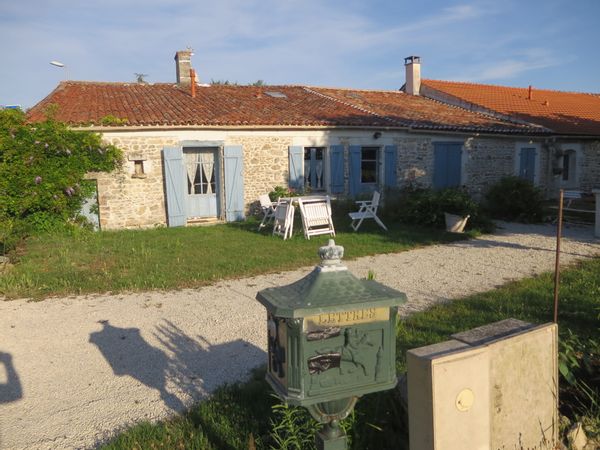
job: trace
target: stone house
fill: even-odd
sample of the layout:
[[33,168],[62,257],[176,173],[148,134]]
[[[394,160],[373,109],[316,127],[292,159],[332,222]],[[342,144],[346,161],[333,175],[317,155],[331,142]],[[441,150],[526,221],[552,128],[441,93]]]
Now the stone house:
[[523,169],[529,165],[535,168],[533,173],[525,176],[535,183],[546,189],[547,196],[552,197],[556,196],[559,189],[575,189],[589,192],[595,188],[600,188],[600,94],[594,94],[535,89],[531,86],[523,88],[424,79],[420,78],[420,65],[417,57],[416,64],[407,71],[407,83],[402,89],[406,92],[421,96],[450,105],[516,123],[535,124],[551,131],[551,136],[541,140],[532,140],[522,147],[515,156],[514,163]]
[[[555,134],[549,126],[454,105],[413,92],[323,88],[303,86],[261,86],[207,85],[196,82],[189,51],[180,51],[175,55],[177,83],[142,83],[64,82],[28,112],[30,121],[40,121],[50,103],[59,106],[55,117],[78,129],[94,131],[123,150],[125,159],[122,169],[109,173],[89,174],[97,183],[100,224],[103,229],[149,227],[158,225],[179,226],[207,221],[244,219],[259,196],[279,185],[339,196],[354,196],[374,190],[416,184],[435,187],[462,186],[478,196],[504,175],[522,175],[545,189],[553,186],[555,176],[547,169],[553,165],[551,147]],[[415,75],[420,67],[418,57],[406,59],[408,86],[416,81]],[[578,179],[583,182],[589,176],[580,174]]]

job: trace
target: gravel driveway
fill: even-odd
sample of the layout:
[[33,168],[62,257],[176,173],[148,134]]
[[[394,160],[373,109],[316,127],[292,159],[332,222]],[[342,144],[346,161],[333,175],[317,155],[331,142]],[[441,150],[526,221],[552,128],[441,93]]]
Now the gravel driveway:
[[[290,283],[305,275],[312,268],[223,282],[206,288],[116,295],[94,295],[52,299],[36,303],[21,300],[0,302],[0,449],[43,449],[88,448],[120,428],[144,419],[153,420],[163,418],[203,398],[220,384],[245,378],[251,368],[266,363],[265,314],[263,307],[254,299],[257,291],[266,287]],[[364,277],[373,269],[378,281],[407,293],[409,301],[400,312],[405,315],[435,303],[494,288],[506,282],[554,269],[554,227],[502,224],[499,233],[478,239],[441,246],[433,246],[402,253],[367,257],[346,263],[355,276]],[[561,260],[563,264],[600,254],[600,240],[594,239],[590,228],[566,228]],[[324,240],[315,238],[315,256],[317,248]]]

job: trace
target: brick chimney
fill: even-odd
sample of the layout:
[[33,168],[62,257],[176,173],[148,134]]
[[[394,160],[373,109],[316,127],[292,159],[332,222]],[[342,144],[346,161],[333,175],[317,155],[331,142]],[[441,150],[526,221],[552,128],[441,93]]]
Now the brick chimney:
[[411,95],[419,95],[421,82],[420,60],[420,56],[410,56],[405,58],[405,79],[405,93]]
[[191,67],[191,57],[193,54],[192,50],[186,50],[182,51],[177,51],[175,57],[176,67],[177,85],[190,85],[191,83],[190,71]]

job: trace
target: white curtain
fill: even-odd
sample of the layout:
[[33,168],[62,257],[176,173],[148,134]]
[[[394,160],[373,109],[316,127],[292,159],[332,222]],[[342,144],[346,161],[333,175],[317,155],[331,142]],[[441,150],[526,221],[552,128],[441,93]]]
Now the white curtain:
[[201,163],[204,174],[207,184],[206,190],[206,194],[212,194],[212,188],[211,181],[213,177],[214,161],[214,154],[211,150],[210,152],[202,153],[199,154],[199,162]]
[[190,194],[195,194],[195,189],[194,182],[196,174],[198,167],[198,153],[184,153],[185,157],[187,174],[191,187],[189,191]]

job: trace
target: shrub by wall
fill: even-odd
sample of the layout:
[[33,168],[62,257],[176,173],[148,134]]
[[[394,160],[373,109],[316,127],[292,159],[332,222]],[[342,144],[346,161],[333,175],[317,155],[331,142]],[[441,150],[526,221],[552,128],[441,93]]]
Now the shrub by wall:
[[517,177],[512,176],[503,178],[498,182],[491,186],[485,197],[485,209],[493,218],[511,221],[517,221],[529,223],[541,222],[544,218],[543,207],[543,195],[540,189],[536,188],[532,183],[527,180]]
[[41,231],[50,230],[76,221],[83,202],[91,193],[92,186],[85,183],[85,176],[87,172],[110,171],[116,168],[121,162],[122,154],[116,147],[102,143],[99,135],[95,133],[70,130],[66,124],[54,120],[50,109],[46,121],[37,123],[27,123],[25,114],[19,110],[0,110],[0,229],[5,236],[0,235],[2,243],[11,240],[5,235],[26,230]]
[[435,190],[427,188],[409,187],[401,189],[391,189],[386,191],[383,209],[383,215],[388,219],[410,224],[439,228],[445,227],[445,212],[462,216],[471,215],[466,227],[471,229],[476,228],[486,232],[493,230],[493,225],[489,219],[483,212],[479,204],[473,200],[467,192],[459,188],[451,188],[440,190]]

